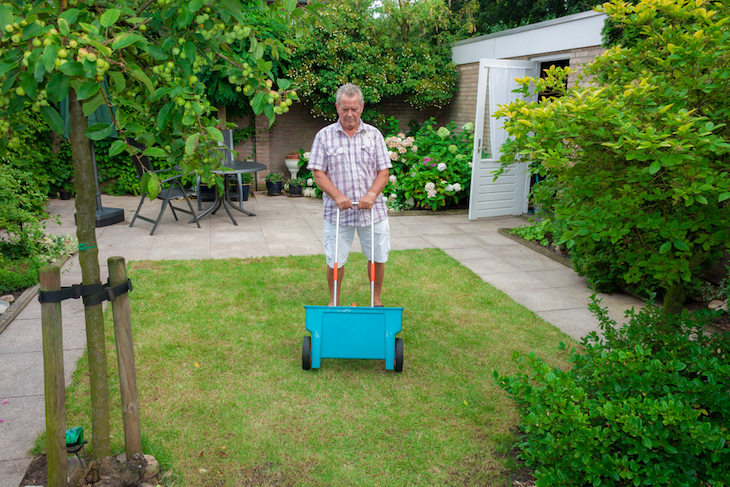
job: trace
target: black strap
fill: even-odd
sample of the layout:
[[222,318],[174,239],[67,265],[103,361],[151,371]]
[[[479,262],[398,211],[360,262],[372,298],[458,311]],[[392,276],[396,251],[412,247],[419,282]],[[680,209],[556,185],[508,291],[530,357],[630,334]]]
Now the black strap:
[[57,303],[67,299],[77,299],[83,296],[97,294],[103,291],[104,287],[102,284],[93,284],[89,285],[75,284],[69,287],[63,287],[59,290],[53,291],[38,291],[38,298],[40,303]]
[[106,285],[98,284],[85,285],[77,284],[54,291],[38,291],[38,299],[40,303],[57,303],[67,299],[75,299],[82,298],[86,307],[100,304],[106,300],[113,301],[120,295],[133,290],[131,280],[127,278],[127,281],[113,287],[110,286],[108,280]]

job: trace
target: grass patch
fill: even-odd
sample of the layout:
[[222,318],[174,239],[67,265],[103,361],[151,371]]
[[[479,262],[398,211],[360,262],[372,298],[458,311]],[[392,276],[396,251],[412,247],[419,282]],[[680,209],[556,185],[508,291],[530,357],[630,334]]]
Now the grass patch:
[[[301,370],[301,344],[305,329],[303,305],[327,304],[323,257],[315,256],[235,260],[131,262],[129,274],[134,284],[131,300],[140,409],[145,448],[171,470],[167,484],[194,486],[286,485],[373,486],[412,485],[508,485],[513,462],[507,454],[514,442],[518,417],[514,404],[494,382],[492,370],[507,374],[517,371],[511,359],[514,350],[522,354],[534,350],[555,366],[566,366],[565,356],[555,346],[572,340],[485,282],[438,249],[391,252],[383,295],[386,305],[403,307],[404,371],[400,374],[385,371],[383,362],[323,359],[320,371]],[[67,394],[67,426],[84,425],[90,437],[88,364],[83,357]],[[363,254],[352,254],[343,286],[343,302],[370,303]],[[107,314],[108,358],[111,377],[113,448],[116,453],[124,449],[110,309]]]

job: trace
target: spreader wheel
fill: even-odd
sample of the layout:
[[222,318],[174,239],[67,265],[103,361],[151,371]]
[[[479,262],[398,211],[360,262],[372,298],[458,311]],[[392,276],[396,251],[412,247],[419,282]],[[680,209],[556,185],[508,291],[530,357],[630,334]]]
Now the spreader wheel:
[[311,370],[311,336],[305,336],[303,340],[302,353],[302,368],[305,370]]
[[395,372],[402,372],[403,368],[404,353],[403,342],[402,338],[395,338],[395,355],[394,368]]

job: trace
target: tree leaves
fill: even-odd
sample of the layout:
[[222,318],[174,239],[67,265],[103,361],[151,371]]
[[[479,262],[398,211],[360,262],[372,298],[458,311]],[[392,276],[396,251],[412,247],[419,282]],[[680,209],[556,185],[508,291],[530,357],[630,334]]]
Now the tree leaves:
[[101,16],[100,21],[102,27],[108,28],[115,24],[119,18],[121,14],[121,10],[116,8],[107,9]]
[[63,136],[65,129],[64,124],[60,116],[57,111],[53,108],[49,106],[43,106],[40,108],[42,116],[51,129],[59,135]]
[[91,140],[102,140],[109,136],[111,132],[113,125],[111,124],[97,123],[87,128],[83,133]]

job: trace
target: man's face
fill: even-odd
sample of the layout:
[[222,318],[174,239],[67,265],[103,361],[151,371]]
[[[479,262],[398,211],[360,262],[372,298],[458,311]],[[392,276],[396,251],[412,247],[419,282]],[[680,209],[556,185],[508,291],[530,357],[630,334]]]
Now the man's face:
[[350,131],[357,129],[359,127],[360,119],[363,109],[363,107],[360,103],[359,96],[356,94],[352,97],[342,94],[339,103],[336,103],[336,107],[340,120],[341,125],[345,130]]

